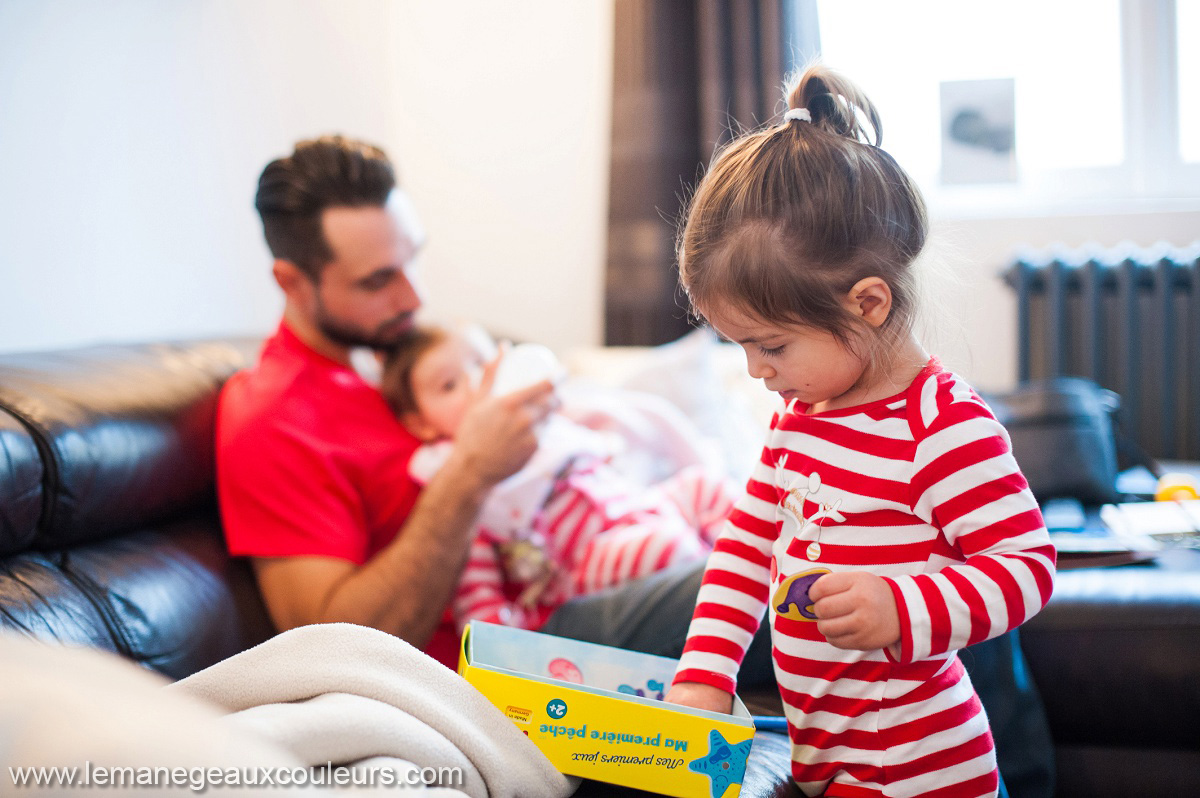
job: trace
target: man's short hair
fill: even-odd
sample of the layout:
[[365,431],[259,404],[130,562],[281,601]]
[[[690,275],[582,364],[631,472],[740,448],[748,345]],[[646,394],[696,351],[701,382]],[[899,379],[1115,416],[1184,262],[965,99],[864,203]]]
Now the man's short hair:
[[293,263],[315,282],[319,279],[323,267],[332,260],[333,254],[323,234],[322,214],[325,209],[335,207],[383,207],[396,183],[393,166],[381,148],[361,141],[335,135],[298,142],[290,156],[274,160],[265,167],[259,179],[255,206],[262,220],[266,241],[273,256]]

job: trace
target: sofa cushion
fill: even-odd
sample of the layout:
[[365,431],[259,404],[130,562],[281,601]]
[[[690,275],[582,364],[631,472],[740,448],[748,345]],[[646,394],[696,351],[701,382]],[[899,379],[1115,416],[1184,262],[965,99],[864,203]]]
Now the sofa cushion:
[[104,620],[104,611],[88,593],[64,574],[58,563],[59,555],[38,553],[27,553],[0,560],[0,626],[16,629],[36,638],[117,651],[118,647]]
[[1121,740],[1128,747],[1200,751],[1196,722],[1200,715],[1200,694],[1196,682],[1197,655],[1200,650],[1200,573],[1194,561],[1200,561],[1200,552],[1182,550],[1161,554],[1156,564],[1073,570],[1060,573],[1049,605],[1022,628],[1026,656],[1035,682],[1041,687],[1055,745],[1105,746]]
[[[252,361],[258,342],[247,340],[129,346],[100,346],[65,351],[0,357],[0,407],[18,418],[44,456],[41,480],[46,496],[30,546],[41,549],[54,549],[115,534],[136,525],[155,522],[211,500],[213,480],[213,425],[218,386],[234,371]],[[31,530],[24,527],[4,536],[9,540],[28,540]],[[20,520],[27,525],[33,514],[22,510]]]
[[40,521],[44,496],[42,489],[43,469],[35,440],[22,422],[10,413],[0,409],[0,556],[26,550],[33,544]]
[[173,678],[181,678],[267,639],[273,631],[246,561],[228,559],[217,520],[211,512],[150,529],[136,529],[112,540],[81,546],[62,552],[22,554],[0,561],[0,627],[14,628],[35,637],[110,650]]

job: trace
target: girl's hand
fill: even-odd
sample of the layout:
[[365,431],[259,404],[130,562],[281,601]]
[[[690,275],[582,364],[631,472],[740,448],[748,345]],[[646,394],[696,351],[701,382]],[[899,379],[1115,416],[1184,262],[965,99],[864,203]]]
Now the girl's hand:
[[690,707],[719,713],[728,714],[732,713],[733,696],[728,692],[706,684],[695,682],[681,682],[671,687],[663,701]]
[[863,571],[827,573],[814,583],[809,593],[818,621],[818,629],[832,645],[838,648],[869,651],[886,648],[899,643],[901,634],[898,611],[892,591],[882,577]]

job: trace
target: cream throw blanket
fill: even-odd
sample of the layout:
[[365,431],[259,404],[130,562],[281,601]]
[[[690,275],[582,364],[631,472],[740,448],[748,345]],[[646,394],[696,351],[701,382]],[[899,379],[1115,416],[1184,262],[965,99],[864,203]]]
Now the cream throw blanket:
[[[402,640],[374,629],[348,624],[327,624],[295,628],[164,688],[191,696],[229,711],[224,720],[253,735],[271,741],[313,767],[344,764],[360,768],[462,768],[462,784],[430,788],[421,794],[488,798],[561,798],[573,793],[579,781],[562,776],[520,730],[462,678]],[[347,789],[359,796],[363,790]]]

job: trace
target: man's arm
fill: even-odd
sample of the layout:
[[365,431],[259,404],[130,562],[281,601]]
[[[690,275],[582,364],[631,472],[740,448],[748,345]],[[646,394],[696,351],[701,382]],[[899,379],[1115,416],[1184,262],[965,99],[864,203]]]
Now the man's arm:
[[420,648],[430,640],[459,581],[469,547],[472,525],[491,487],[523,466],[537,449],[535,427],[555,406],[552,383],[544,382],[505,396],[479,400],[466,415],[449,459],[425,487],[411,513],[394,540],[370,561],[361,567],[340,559],[319,557],[255,558],[254,564],[259,586],[274,623],[281,630],[312,623],[341,621],[370,626],[396,635]]

